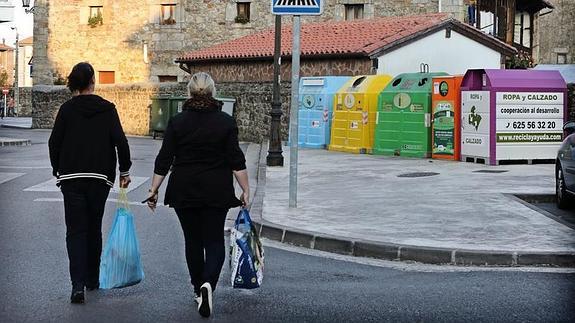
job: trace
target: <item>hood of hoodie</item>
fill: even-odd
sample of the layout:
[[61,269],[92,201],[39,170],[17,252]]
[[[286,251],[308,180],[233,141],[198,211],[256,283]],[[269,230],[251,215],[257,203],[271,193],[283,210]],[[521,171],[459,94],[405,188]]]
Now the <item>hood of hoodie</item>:
[[101,113],[111,112],[115,107],[115,105],[99,96],[91,94],[92,95],[78,95],[72,98],[75,112],[76,111],[85,117],[90,118]]

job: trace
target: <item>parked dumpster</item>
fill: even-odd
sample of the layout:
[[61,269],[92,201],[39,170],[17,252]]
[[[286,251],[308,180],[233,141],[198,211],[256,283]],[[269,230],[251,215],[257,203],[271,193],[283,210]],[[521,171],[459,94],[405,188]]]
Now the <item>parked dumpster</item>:
[[350,78],[345,76],[327,76],[325,77],[304,77],[300,79],[300,95],[298,141],[299,147],[316,148],[325,148],[330,142],[331,123],[333,108],[333,99],[336,93]]
[[461,90],[460,88],[463,76],[443,76],[433,78],[432,111],[432,158],[437,159],[460,160],[461,134]]
[[164,132],[170,117],[170,97],[152,97],[152,102],[150,114],[151,116],[150,125],[151,133],[154,139],[159,135],[157,134]]
[[445,76],[447,73],[437,73],[422,72],[418,73],[406,73],[396,76],[380,94],[376,118],[375,135],[373,150],[374,154],[426,158],[431,156],[431,102],[432,78],[436,76]]
[[354,76],[340,88],[335,97],[332,128],[329,150],[357,153],[371,153],[373,142],[373,134],[375,123],[375,115],[377,107],[377,98],[379,94],[390,81],[392,77],[387,75]]
[[497,165],[504,161],[520,161],[529,163],[535,160],[554,160],[562,139],[562,126],[567,115],[567,90],[565,82],[558,71],[521,70],[480,70],[470,70],[465,74],[462,84],[462,136],[461,159],[465,161],[481,162],[492,165]]

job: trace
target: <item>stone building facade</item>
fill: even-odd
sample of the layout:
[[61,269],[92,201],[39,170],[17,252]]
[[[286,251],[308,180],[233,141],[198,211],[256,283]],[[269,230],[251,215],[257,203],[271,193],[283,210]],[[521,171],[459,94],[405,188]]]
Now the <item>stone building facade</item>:
[[535,40],[534,60],[538,63],[543,64],[575,64],[575,0],[549,0],[555,7],[553,11],[541,12],[535,21],[536,27],[539,31]]
[[[199,72],[205,72],[211,75],[216,83],[228,82],[238,82],[239,79],[243,82],[273,82],[273,62],[265,60],[240,61],[234,63],[231,59],[223,64],[219,62],[210,62],[195,64],[191,66],[190,75]],[[306,59],[301,61],[300,68],[300,77],[331,75],[335,76],[340,75],[355,75],[376,74],[372,67],[372,61],[368,58],[342,58],[340,59]],[[283,60],[281,67],[280,80],[291,80],[291,60]]]
[[[52,84],[58,76],[65,76],[74,64],[80,61],[89,61],[96,67],[98,83],[117,83],[183,81],[187,74],[174,63],[174,59],[184,52],[210,46],[273,26],[274,19],[270,12],[270,0],[74,0],[35,0],[34,84]],[[304,17],[303,21],[339,20],[438,12],[440,0],[326,0],[324,14],[316,17]],[[441,0],[442,11],[453,13],[458,19],[463,19],[465,8],[462,0]],[[283,23],[291,23],[288,17],[283,17]]]

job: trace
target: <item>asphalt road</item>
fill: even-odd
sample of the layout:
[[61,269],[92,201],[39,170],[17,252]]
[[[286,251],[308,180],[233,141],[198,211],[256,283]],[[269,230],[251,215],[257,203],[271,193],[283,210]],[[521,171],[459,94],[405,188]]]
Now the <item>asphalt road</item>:
[[[266,240],[266,271],[262,289],[248,291],[231,289],[229,281],[229,271],[226,264],[215,297],[215,312],[211,321],[226,322],[383,322],[570,322],[575,318],[575,273],[568,270],[478,270],[372,261],[343,257],[328,257],[324,254],[296,248],[286,248]],[[87,293],[87,304],[81,306],[68,304],[70,287],[67,269],[68,264],[65,247],[65,231],[61,194],[45,182],[51,179],[46,143],[49,131],[0,129],[0,137],[16,137],[32,139],[32,147],[0,147],[0,322],[166,322],[203,321],[195,310],[183,253],[183,239],[177,219],[169,208],[160,208],[155,215],[136,203],[132,207],[135,214],[146,277],[141,284],[125,289]],[[134,164],[132,175],[136,180],[129,195],[131,200],[138,201],[145,195],[152,170],[153,159],[161,142],[145,138],[129,138]],[[113,215],[115,205],[112,200],[107,206],[104,229],[106,235]]]

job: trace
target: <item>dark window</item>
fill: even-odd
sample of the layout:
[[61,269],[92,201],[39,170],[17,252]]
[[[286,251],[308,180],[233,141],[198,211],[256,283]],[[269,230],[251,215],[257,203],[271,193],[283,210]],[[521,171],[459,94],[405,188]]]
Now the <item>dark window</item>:
[[99,84],[115,84],[115,72],[113,71],[99,71]]
[[90,8],[88,24],[92,26],[93,27],[97,25],[102,25],[103,23],[103,7],[101,6],[92,6],[88,7]]
[[237,3],[237,11],[236,22],[241,23],[246,23],[250,21],[250,3],[248,2],[243,2],[241,3]]
[[567,64],[567,54],[563,53],[558,53],[557,56],[557,64]]
[[364,4],[346,4],[345,7],[345,20],[350,20],[363,19],[364,8]]
[[159,75],[158,78],[159,78],[159,82],[176,82],[178,81],[177,76],[167,75]]
[[176,5],[174,4],[162,4],[161,7],[160,20],[160,24],[163,25],[172,25],[176,23],[175,16],[175,9]]

